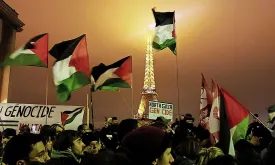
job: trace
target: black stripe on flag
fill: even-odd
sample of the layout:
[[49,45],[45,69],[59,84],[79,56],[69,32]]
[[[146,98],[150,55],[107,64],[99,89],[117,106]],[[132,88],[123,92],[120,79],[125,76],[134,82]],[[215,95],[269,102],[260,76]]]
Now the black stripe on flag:
[[85,34],[74,39],[61,42],[62,43],[55,44],[49,52],[56,60],[57,61],[61,61],[67,58],[72,55],[75,49],[78,45],[80,41],[84,38]]
[[82,107],[78,107],[80,108],[76,108],[75,110],[71,111],[65,111],[61,113],[65,114],[71,114],[77,111],[82,110]]
[[45,34],[41,34],[37,36],[36,36],[28,41],[24,47],[23,49],[34,49],[35,47],[34,48],[34,43],[47,34],[48,33],[43,33]]
[[19,123],[19,121],[11,120],[0,120],[0,126],[5,127],[17,127]]
[[223,93],[219,90],[220,98],[220,129],[219,133],[220,135],[219,146],[220,150],[221,148],[224,153],[225,154],[229,154],[230,146],[230,141],[231,137],[230,128],[228,123],[228,119],[227,117],[225,101]]
[[106,65],[102,63],[97,66],[93,67],[91,71],[91,75],[93,76],[95,82],[97,81],[100,76],[108,70],[114,68],[118,68],[131,56],[128,56],[110,65],[106,66]]
[[162,26],[172,24],[174,24],[174,20],[175,12],[156,12],[154,8],[152,9],[153,13],[155,19],[156,27],[158,26]]

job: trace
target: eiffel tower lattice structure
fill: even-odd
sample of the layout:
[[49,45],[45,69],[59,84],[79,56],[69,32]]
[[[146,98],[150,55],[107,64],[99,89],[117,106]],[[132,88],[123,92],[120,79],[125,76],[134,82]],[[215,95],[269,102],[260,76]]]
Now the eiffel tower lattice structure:
[[152,41],[150,37],[147,41],[145,68],[145,73],[143,89],[141,95],[141,99],[140,104],[138,109],[138,113],[137,115],[138,117],[142,117],[144,115],[147,108],[149,104],[149,101],[157,101],[157,95],[155,83],[154,72],[154,61],[153,54]]

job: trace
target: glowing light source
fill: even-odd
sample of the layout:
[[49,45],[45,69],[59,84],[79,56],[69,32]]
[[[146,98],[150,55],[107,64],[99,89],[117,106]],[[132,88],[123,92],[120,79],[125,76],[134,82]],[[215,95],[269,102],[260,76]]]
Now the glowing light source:
[[148,102],[152,100],[157,101],[157,95],[155,83],[154,74],[153,54],[153,52],[152,42],[151,38],[148,38],[147,41],[146,55],[145,68],[145,72],[144,83],[143,87],[142,96],[138,111],[138,116],[142,116],[144,113],[146,109]]

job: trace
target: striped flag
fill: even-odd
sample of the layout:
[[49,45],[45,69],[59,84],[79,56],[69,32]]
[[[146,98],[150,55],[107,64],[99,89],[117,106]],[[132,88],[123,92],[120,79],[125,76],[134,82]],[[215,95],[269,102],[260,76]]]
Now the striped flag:
[[168,47],[175,55],[177,54],[176,51],[176,41],[175,22],[175,12],[157,12],[156,13],[155,8],[152,9],[155,20],[156,25],[155,30],[155,36],[152,44],[154,49],[158,50],[162,50]]
[[19,121],[15,120],[0,120],[0,127],[5,127],[3,128],[7,127],[12,128],[13,126],[15,130],[18,126],[19,125]]

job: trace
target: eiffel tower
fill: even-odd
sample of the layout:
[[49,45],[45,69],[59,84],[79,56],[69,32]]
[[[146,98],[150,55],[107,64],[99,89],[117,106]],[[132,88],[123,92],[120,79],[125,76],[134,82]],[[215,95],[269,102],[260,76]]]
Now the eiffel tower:
[[141,94],[141,99],[139,107],[137,116],[141,118],[144,114],[148,106],[149,101],[157,101],[157,94],[155,85],[154,72],[153,56],[152,49],[153,51],[151,38],[150,37],[147,41],[145,68],[145,74],[144,81],[143,90]]

